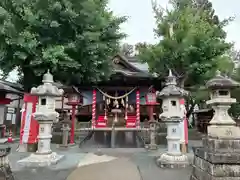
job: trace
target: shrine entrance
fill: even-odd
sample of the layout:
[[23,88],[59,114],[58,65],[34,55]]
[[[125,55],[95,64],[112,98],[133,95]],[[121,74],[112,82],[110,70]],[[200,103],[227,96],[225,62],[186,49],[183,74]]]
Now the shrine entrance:
[[95,132],[94,135],[94,139],[97,144],[104,145],[108,147],[138,147],[140,146],[137,140],[137,134],[140,129],[140,97],[139,90],[135,87],[123,90],[112,90],[97,88],[93,90],[93,99],[96,99],[97,102],[93,101],[92,116],[92,126]]
[[[140,68],[142,64],[136,59],[127,59],[126,57],[119,55],[115,55],[112,60],[113,71],[111,77],[107,80],[99,82],[93,85],[88,84],[84,85],[82,84],[77,88],[83,95],[83,104],[77,115],[79,124],[77,130],[80,134],[80,146],[90,147],[140,147],[144,145],[143,133],[148,131],[148,127],[144,127],[145,121],[147,125],[149,121],[154,115],[158,118],[159,109],[151,102],[153,98],[147,97],[151,86],[157,89],[161,89],[161,85],[160,80],[154,77],[144,69]],[[86,120],[88,117],[89,121]],[[156,94],[155,92],[151,94]]]

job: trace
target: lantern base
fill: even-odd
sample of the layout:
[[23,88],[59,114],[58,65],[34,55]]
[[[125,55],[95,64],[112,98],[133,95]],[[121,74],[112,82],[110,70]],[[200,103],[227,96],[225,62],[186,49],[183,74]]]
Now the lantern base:
[[158,157],[156,162],[159,167],[164,168],[184,168],[189,165],[188,157],[187,156],[183,154],[177,155],[172,155],[167,153],[163,153],[165,154],[162,154],[159,158]]
[[62,160],[64,156],[62,155],[58,155],[57,153],[53,152],[50,154],[32,154],[29,156],[23,159],[18,161],[17,163],[22,166],[25,167],[44,167],[57,164],[60,160]]

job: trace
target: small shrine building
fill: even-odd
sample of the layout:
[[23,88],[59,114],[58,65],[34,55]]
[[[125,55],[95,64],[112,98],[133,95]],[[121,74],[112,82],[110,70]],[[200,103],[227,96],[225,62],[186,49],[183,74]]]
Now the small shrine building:
[[[161,80],[149,73],[147,64],[143,64],[135,57],[128,57],[118,54],[112,58],[113,73],[108,81],[104,81],[94,84],[78,85],[78,91],[83,95],[82,105],[79,109],[76,115],[78,122],[91,122],[91,128],[101,130],[110,130],[114,121],[116,128],[135,130],[133,129],[139,129],[142,121],[149,120],[154,116],[157,117],[160,112],[160,107],[156,101],[156,90],[161,89]],[[70,90],[65,88],[65,93]]]

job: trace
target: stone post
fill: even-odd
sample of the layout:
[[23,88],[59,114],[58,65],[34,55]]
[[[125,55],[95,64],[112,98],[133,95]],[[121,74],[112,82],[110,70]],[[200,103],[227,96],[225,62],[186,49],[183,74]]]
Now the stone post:
[[0,148],[0,179],[9,180],[14,180],[14,177],[13,177],[11,169],[9,164],[8,155],[10,153],[11,149],[12,148],[1,145]]
[[69,126],[71,123],[72,122],[66,119],[65,118],[62,122],[62,127],[61,129],[63,134],[62,135],[62,144],[59,146],[63,148],[68,148],[68,142],[69,132],[71,128]]
[[204,179],[213,180],[236,180],[240,179],[240,128],[236,126],[236,122],[229,116],[228,111],[230,105],[236,102],[236,99],[231,98],[231,94],[230,91],[235,88],[240,84],[226,77],[221,76],[220,72],[217,71],[216,77],[208,81],[206,85],[210,92],[210,99],[207,104],[211,105],[215,112],[213,117],[209,124],[208,129],[208,136],[203,139],[203,147],[194,148],[194,154],[193,171],[190,180],[200,180]]
[[187,156],[181,153],[180,148],[180,143],[181,133],[179,127],[179,123],[183,120],[184,116],[182,112],[181,111],[180,104],[180,100],[183,96],[187,94],[184,90],[176,86],[177,85],[176,81],[176,77],[172,74],[171,70],[169,70],[169,76],[167,77],[167,81],[166,85],[159,94],[160,98],[162,98],[162,106],[163,112],[164,113],[160,114],[160,119],[166,123],[167,129],[167,152],[162,154],[157,160],[157,164],[162,168],[165,168],[184,167],[188,164],[188,160]]
[[28,166],[48,166],[52,164],[56,164],[63,156],[62,155],[58,155],[51,150],[52,127],[53,123],[58,121],[59,114],[55,111],[55,97],[62,96],[63,92],[63,90],[62,89],[58,89],[54,84],[53,86],[53,77],[50,73],[49,71],[43,76],[43,80],[41,81],[44,83],[36,88],[32,88],[31,90],[31,94],[38,96],[38,104],[36,110],[36,111],[33,115],[36,120],[38,121],[39,125],[38,143],[38,147],[37,152],[22,160],[18,161],[18,163]]
[[149,126],[150,134],[150,143],[148,148],[150,149],[148,150],[156,150],[158,148],[156,142],[156,133],[157,125],[157,121],[153,120],[150,120],[149,122],[150,128]]

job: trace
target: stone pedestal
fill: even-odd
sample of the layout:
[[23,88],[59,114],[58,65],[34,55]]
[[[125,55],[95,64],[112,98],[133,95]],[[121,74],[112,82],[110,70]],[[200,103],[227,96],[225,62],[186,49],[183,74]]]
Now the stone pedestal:
[[180,148],[180,135],[179,120],[173,120],[169,122],[166,122],[167,128],[167,134],[168,148],[167,152],[161,155],[157,160],[157,164],[162,168],[178,168],[185,167],[189,164],[188,159],[188,157],[184,154],[181,153]]
[[190,178],[192,180],[240,180],[240,128],[236,126],[236,122],[229,116],[228,112],[229,106],[237,101],[231,97],[230,90],[240,85],[227,77],[220,76],[220,72],[218,72],[215,78],[207,82],[207,86],[211,91],[211,100],[207,101],[207,104],[211,105],[215,112],[213,117],[209,124],[208,129],[208,137],[203,138],[203,147],[194,148],[194,155],[193,170],[192,174]]
[[23,159],[18,161],[18,164],[25,167],[44,167],[56,164],[65,156],[61,155],[56,154],[58,153],[53,152],[49,154],[32,154],[26,158]]
[[47,120],[49,116],[50,115],[46,115],[44,119],[44,116],[41,114],[39,114],[35,113],[35,119],[37,119],[39,123],[39,127],[38,144],[38,148],[36,152],[38,154],[51,154],[51,149],[50,144],[51,146],[52,130],[52,120]]
[[[193,171],[190,179],[193,180],[239,180],[240,178],[240,131],[239,127],[233,126],[232,125],[232,129],[229,126],[225,127],[225,132],[226,132],[225,137],[213,137],[209,136],[203,139],[203,147],[194,148],[194,156],[195,154],[193,165]],[[238,135],[235,133],[232,133],[232,130],[235,131],[238,129]],[[224,129],[224,127],[220,127],[220,131]],[[237,139],[236,137],[231,135],[237,135]],[[224,135],[224,132],[221,133]]]

